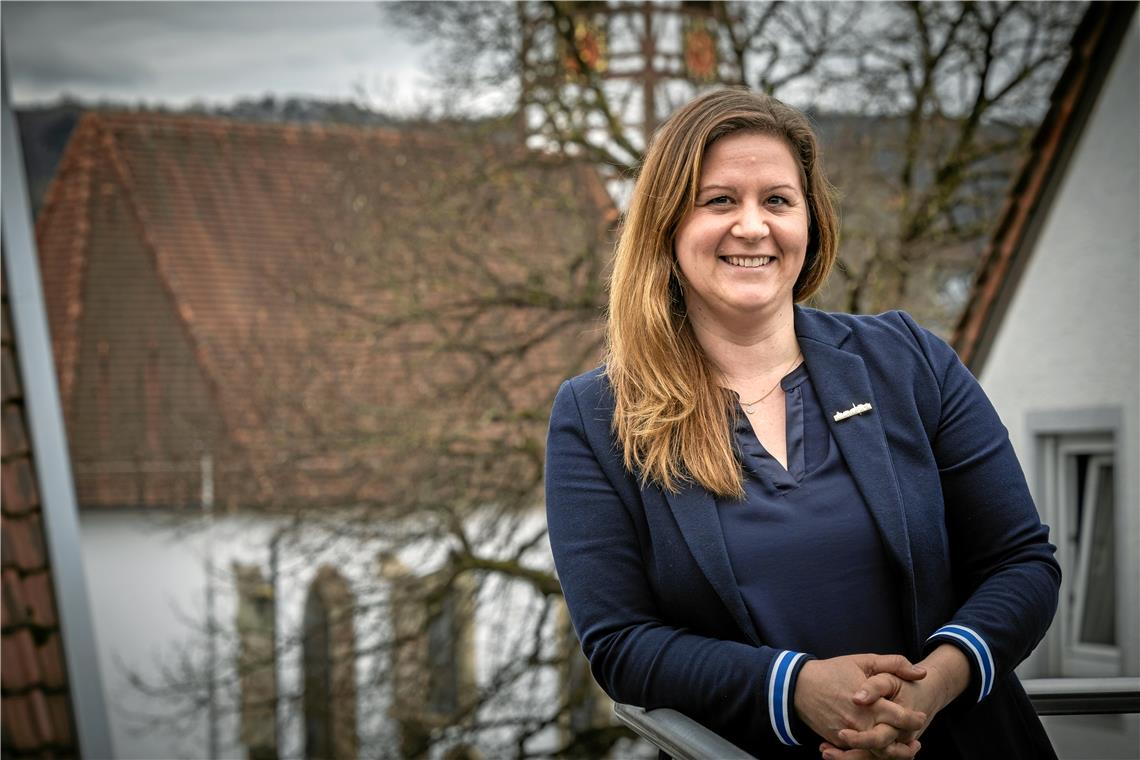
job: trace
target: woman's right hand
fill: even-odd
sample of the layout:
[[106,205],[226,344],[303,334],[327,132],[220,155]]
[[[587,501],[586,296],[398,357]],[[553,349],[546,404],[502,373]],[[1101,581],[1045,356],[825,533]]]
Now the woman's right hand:
[[902,655],[859,654],[811,661],[804,665],[798,676],[793,703],[798,716],[816,733],[837,747],[845,746],[838,733],[846,728],[863,732],[874,728],[879,745],[875,750],[875,756],[897,760],[910,760],[919,749],[914,735],[926,725],[927,716],[886,699],[879,699],[869,705],[856,704],[852,697],[867,679],[877,674],[890,673],[906,681],[916,681],[925,677],[927,671],[912,664]]

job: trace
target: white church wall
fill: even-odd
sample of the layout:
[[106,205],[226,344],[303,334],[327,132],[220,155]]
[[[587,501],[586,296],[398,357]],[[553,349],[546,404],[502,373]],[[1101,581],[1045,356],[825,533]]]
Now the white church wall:
[[[114,707],[111,718],[116,750],[122,758],[196,758],[210,755],[211,740],[219,758],[246,757],[240,738],[240,687],[234,680],[237,599],[232,564],[255,565],[276,590],[278,747],[281,757],[303,757],[305,744],[302,651],[298,645],[309,587],[322,566],[332,566],[348,583],[361,608],[355,618],[357,731],[361,757],[397,757],[398,729],[388,710],[392,703],[389,596],[382,565],[393,559],[415,576],[425,576],[444,566],[448,548],[430,540],[402,541],[401,536],[416,531],[412,524],[371,539],[344,529],[351,517],[328,519],[325,525],[298,528],[282,518],[219,516],[209,526],[202,516],[174,516],[137,511],[82,511],[83,553],[92,597],[101,664]],[[476,586],[472,657],[476,685],[482,689],[537,638],[548,655],[564,643],[563,614],[546,614],[546,625],[537,633],[528,622],[541,619],[547,601],[525,581],[490,575]],[[214,692],[217,716],[212,739],[207,712],[175,699],[150,697],[128,678],[128,667],[143,683],[159,684],[179,657],[188,656],[201,668],[205,657],[204,626],[209,584],[218,634],[214,637],[217,683]],[[508,520],[490,510],[469,520],[469,535],[487,556],[505,559],[543,530],[545,521],[540,509]],[[481,720],[533,714],[537,705],[555,706],[562,688],[558,672],[550,667],[534,669],[480,709]],[[501,729],[482,733],[476,748],[493,758],[514,743],[516,729],[507,722]],[[537,569],[549,569],[549,547],[542,538],[523,554],[523,562]],[[551,726],[530,741],[529,747],[553,749],[561,739],[558,726]],[[155,719],[176,714],[179,720]]]

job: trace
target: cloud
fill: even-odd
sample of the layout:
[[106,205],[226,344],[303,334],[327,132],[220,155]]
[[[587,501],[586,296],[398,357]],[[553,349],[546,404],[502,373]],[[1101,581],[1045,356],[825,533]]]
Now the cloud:
[[3,15],[14,102],[52,100],[64,92],[91,99],[143,100],[178,105],[194,100],[219,101],[270,93],[346,98],[371,81],[394,81],[403,100],[426,85],[420,64],[422,49],[384,26],[382,12],[376,4],[352,2],[90,2],[68,3],[4,2]]

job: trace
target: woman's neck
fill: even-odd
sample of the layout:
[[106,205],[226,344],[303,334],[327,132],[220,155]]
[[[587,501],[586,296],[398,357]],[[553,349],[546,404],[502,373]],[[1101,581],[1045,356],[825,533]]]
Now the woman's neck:
[[790,305],[770,317],[730,324],[717,320],[690,317],[695,336],[707,356],[721,372],[727,385],[745,395],[753,384],[766,381],[776,372],[782,374],[790,370],[800,353],[794,330],[794,310]]

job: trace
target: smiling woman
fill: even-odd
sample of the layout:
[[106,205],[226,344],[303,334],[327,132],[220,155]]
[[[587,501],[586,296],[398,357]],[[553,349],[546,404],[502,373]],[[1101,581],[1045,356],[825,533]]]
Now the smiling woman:
[[797,305],[820,289],[836,257],[836,218],[816,139],[804,115],[772,98],[740,89],[706,94],[676,112],[654,137],[635,186],[612,271],[606,365],[564,383],[553,405],[547,451],[546,488],[551,545],[573,623],[596,680],[619,703],[681,710],[757,756],[843,760],[928,758],[1049,758],[1054,753],[1012,670],[1044,635],[1056,607],[1059,570],[1004,429],[978,385],[947,345],[900,312],[871,317],[828,314]]

